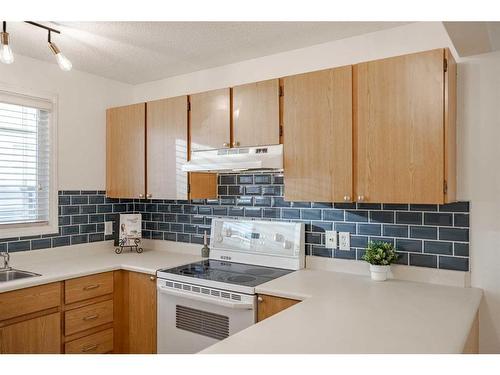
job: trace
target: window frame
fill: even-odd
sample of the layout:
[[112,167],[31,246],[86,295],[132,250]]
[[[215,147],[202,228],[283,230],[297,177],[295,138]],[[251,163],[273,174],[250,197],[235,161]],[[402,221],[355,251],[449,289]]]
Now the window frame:
[[11,238],[51,234],[57,234],[59,229],[58,220],[59,213],[58,212],[58,95],[50,92],[29,89],[11,85],[0,83],[0,91],[15,96],[22,96],[33,99],[47,101],[51,103],[52,108],[49,115],[49,192],[49,218],[48,222],[44,222],[0,224],[0,242],[6,238]]

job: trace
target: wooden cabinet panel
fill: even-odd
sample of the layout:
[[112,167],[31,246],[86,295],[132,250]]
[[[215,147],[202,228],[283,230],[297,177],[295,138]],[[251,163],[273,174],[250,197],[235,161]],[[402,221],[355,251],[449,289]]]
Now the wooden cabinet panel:
[[200,173],[189,173],[189,182],[190,190],[189,195],[190,199],[217,199],[217,174],[211,173]]
[[295,201],[313,201],[322,202],[343,201],[346,196],[351,200],[352,192],[352,66],[336,68],[283,78],[284,92],[283,124],[285,199]]
[[356,101],[354,126],[355,130],[356,162],[356,195],[368,202],[407,203],[443,203],[444,165],[444,128],[443,124],[444,110],[444,49],[429,51],[358,64],[355,68]]
[[68,304],[84,300],[111,293],[113,292],[113,272],[108,272],[67,280],[65,282],[65,303]]
[[221,89],[190,95],[190,133],[191,151],[223,148],[225,143],[228,147],[231,141],[230,136],[230,88]]
[[65,354],[101,354],[108,353],[113,351],[113,329],[108,329],[103,331],[69,342],[65,344]]
[[128,272],[128,347],[128,353],[137,354],[149,354],[156,353],[156,319],[157,315],[156,294],[156,280],[154,276],[133,272]]
[[49,284],[27,288],[8,292],[0,293],[0,321],[44,310],[51,308],[60,306],[61,302],[61,283],[58,282]]
[[106,131],[106,192],[107,196],[117,198],[138,198],[145,193],[145,154],[146,150],[145,127],[145,117],[146,109],[144,103],[108,109],[106,113],[107,124]]
[[261,294],[258,297],[258,315],[257,320],[261,321],[267,318],[280,312],[281,311],[298,303],[302,301],[297,300]]
[[72,334],[105,324],[113,321],[113,300],[108,300],[79,308],[65,312],[65,336],[73,335]]
[[187,199],[187,190],[188,178],[187,173],[182,171],[181,167],[187,161],[188,151],[188,96],[181,96],[147,103],[147,194],[154,199]]
[[238,147],[280,144],[279,125],[279,79],[270,80],[237,86],[232,89],[233,101],[233,146]]
[[445,161],[444,172],[446,181],[445,202],[451,202],[456,201],[457,182],[456,169],[456,157],[457,141],[456,116],[457,94],[457,69],[455,60],[449,50],[445,48],[445,55],[447,62],[447,71],[445,72],[444,109],[444,115],[445,146],[444,153]]
[[61,352],[61,330],[60,313],[56,313],[24,321],[0,328],[0,353],[5,354],[57,354]]

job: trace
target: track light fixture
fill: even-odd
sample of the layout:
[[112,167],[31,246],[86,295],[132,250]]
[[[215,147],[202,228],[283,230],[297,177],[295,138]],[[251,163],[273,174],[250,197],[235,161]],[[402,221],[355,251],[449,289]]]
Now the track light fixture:
[[[28,24],[44,29],[48,31],[48,44],[49,48],[55,56],[58,64],[61,69],[65,71],[68,71],[72,69],[72,64],[69,59],[64,56],[56,45],[56,44],[51,41],[51,33],[53,32],[58,34],[62,33],[55,29],[40,24],[35,22],[29,21],[24,21]],[[3,21],[3,30],[0,34],[1,39],[0,40],[1,44],[0,55],[0,61],[7,64],[11,64],[14,60],[14,56],[10,47],[9,42],[9,35],[6,31],[6,21]]]
[[66,71],[70,71],[72,68],[72,64],[69,59],[68,59],[63,55],[58,47],[51,40],[51,30],[49,30],[48,33],[48,42],[49,48],[53,53],[56,57],[59,66],[62,70]]
[[6,31],[6,23],[7,22],[3,21],[3,30],[0,34],[1,41],[0,60],[1,62],[6,64],[10,64],[14,62],[14,56],[12,52],[12,50],[9,44],[9,35]]

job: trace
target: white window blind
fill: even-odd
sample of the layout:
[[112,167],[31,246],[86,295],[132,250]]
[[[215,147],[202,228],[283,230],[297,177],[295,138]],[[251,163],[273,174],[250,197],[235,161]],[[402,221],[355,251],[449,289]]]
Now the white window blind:
[[50,135],[51,103],[46,100],[8,93],[0,91],[0,227],[11,224],[48,222],[50,218],[50,142]]

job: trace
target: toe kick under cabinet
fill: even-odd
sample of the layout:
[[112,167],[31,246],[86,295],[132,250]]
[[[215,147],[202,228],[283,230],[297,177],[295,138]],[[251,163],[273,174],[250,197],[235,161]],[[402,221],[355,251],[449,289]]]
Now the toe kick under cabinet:
[[18,290],[0,293],[0,354],[69,354],[142,353],[156,353],[156,278],[151,275],[120,270],[91,275]]

